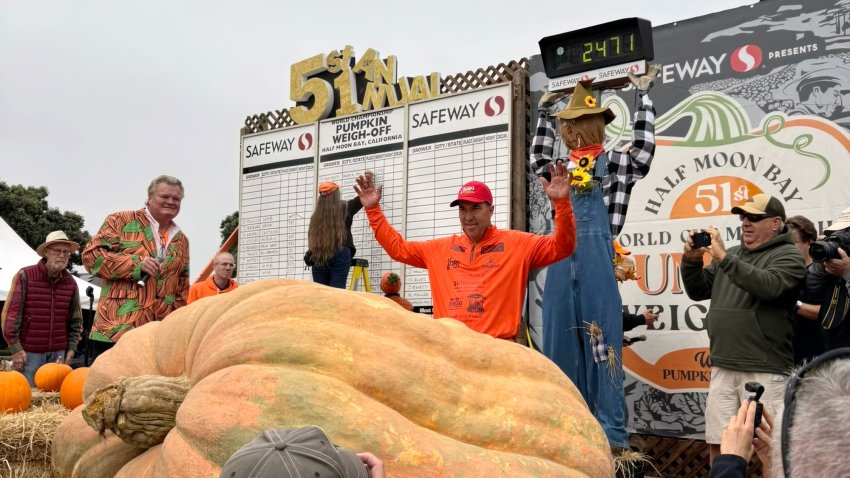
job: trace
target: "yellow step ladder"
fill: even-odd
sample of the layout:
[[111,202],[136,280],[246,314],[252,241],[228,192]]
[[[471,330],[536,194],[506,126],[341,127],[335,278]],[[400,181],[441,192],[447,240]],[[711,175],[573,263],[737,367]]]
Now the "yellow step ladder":
[[349,289],[352,290],[356,290],[357,283],[361,277],[363,279],[366,292],[371,292],[371,285],[368,270],[369,262],[365,259],[352,259],[352,265],[353,269]]

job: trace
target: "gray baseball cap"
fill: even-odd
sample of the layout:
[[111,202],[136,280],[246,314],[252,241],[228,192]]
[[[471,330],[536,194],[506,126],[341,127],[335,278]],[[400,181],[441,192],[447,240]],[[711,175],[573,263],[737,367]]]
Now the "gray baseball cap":
[[298,478],[302,477],[319,478],[370,478],[366,467],[356,454],[343,448],[336,447],[321,428],[313,426],[302,428],[280,428],[266,430],[258,437],[236,451],[222,467],[221,478]]

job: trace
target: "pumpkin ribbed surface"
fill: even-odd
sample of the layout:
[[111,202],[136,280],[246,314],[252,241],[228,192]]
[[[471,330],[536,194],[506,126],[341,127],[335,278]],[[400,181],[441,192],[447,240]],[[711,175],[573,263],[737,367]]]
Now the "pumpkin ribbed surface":
[[60,401],[67,409],[72,410],[83,403],[83,387],[88,376],[89,371],[89,367],[80,367],[72,371],[64,380],[60,388]]
[[[166,435],[163,443],[146,450],[120,470],[117,476],[218,476],[220,467],[234,451],[267,428],[318,425],[339,445],[355,451],[369,451],[383,459],[390,477],[613,476],[613,462],[605,436],[572,383],[555,365],[538,353],[518,345],[479,334],[451,319],[434,320],[402,309],[388,299],[299,281],[270,280],[253,282],[234,291],[183,307],[161,322],[153,322],[128,333],[93,364],[83,393],[86,398],[121,378],[147,375],[188,378],[189,389],[176,414],[176,426]],[[54,463],[58,476],[83,476],[79,470],[95,470],[86,460],[111,458],[107,449],[97,458],[75,442],[72,426],[57,430],[54,447],[83,448]],[[65,421],[81,426],[83,414],[73,413]],[[108,441],[116,438],[110,431],[104,432]]]
[[72,368],[68,365],[63,363],[46,363],[38,368],[34,376],[34,383],[37,388],[46,392],[56,392],[60,391],[61,386],[65,378],[72,372]]
[[15,371],[0,371],[0,413],[12,413],[26,410],[30,408],[32,392],[29,383],[25,376],[19,372]]

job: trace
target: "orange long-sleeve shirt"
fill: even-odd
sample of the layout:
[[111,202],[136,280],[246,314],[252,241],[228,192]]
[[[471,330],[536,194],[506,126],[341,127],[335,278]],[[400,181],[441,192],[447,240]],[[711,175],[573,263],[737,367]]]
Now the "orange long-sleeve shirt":
[[492,225],[479,243],[474,245],[465,234],[418,242],[406,241],[387,221],[379,205],[365,210],[377,240],[392,259],[412,266],[428,269],[435,317],[450,317],[465,323],[471,329],[500,338],[514,338],[517,333],[530,269],[547,266],[573,253],[576,244],[575,221],[569,198],[553,200],[556,209],[554,233],[548,237],[514,230],[500,230]]

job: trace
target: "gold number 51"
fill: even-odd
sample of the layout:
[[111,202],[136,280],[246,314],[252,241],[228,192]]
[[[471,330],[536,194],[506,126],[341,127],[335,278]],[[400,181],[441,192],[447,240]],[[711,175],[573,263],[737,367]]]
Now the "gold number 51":
[[312,107],[308,109],[303,106],[296,106],[289,109],[289,113],[294,122],[300,124],[311,123],[327,117],[332,109],[333,90],[331,84],[319,78],[307,78],[327,70],[328,66],[325,55],[319,54],[291,65],[291,72],[290,99],[296,102],[305,101],[312,95],[314,99]]

